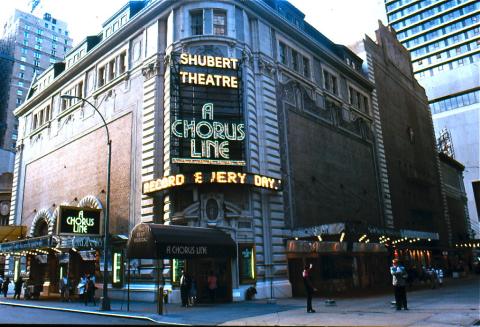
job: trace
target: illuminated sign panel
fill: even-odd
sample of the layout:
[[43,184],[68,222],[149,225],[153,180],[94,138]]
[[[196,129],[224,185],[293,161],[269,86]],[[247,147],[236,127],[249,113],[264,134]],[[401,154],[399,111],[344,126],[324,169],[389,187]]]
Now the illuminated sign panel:
[[102,210],[96,209],[66,206],[59,206],[59,215],[57,223],[57,235],[100,235],[101,211]]
[[281,180],[263,175],[230,171],[215,171],[211,172],[197,172],[190,174],[179,174],[167,176],[143,183],[143,194],[148,194],[185,185],[198,184],[228,184],[249,185],[262,188],[278,191],[282,188]]
[[245,126],[243,119],[241,76],[240,64],[238,59],[203,55],[196,55],[185,53],[178,54],[173,53],[171,64],[171,123],[170,127],[171,135],[171,163],[182,164],[218,165],[245,166],[244,154]]

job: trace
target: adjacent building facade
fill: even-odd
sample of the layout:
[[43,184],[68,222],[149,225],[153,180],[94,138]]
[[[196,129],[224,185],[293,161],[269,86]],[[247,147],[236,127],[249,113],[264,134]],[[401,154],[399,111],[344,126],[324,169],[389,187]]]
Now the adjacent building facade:
[[[473,190],[472,181],[479,179],[480,173],[479,153],[480,143],[479,133],[480,119],[480,73],[479,69],[480,53],[480,5],[478,1],[413,1],[391,0],[385,2],[389,24],[395,29],[398,39],[410,52],[415,76],[426,91],[428,97],[434,125],[437,137],[445,127],[450,132],[455,151],[455,159],[465,165],[464,177],[465,187],[468,199],[468,214],[470,218],[471,228],[478,237],[480,231]],[[471,232],[469,237],[474,237]]]

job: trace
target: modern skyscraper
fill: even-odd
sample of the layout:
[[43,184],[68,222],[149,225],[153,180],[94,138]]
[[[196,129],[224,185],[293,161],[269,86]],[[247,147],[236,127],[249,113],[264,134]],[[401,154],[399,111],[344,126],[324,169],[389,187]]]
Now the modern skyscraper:
[[480,71],[480,2],[475,0],[451,0],[447,1],[433,0],[385,0],[388,22],[396,30],[398,40],[410,51],[415,76],[426,91],[433,117],[434,127],[438,138],[445,128],[450,134],[454,149],[454,158],[465,166],[464,182],[468,200],[468,211],[472,228],[477,236],[480,234],[478,217],[473,194],[472,181],[480,179]]
[[[5,24],[0,39],[2,44],[0,56],[3,66],[8,67],[8,76],[2,76],[2,81],[6,81],[1,85],[0,94],[0,148],[9,151],[14,151],[16,143],[18,123],[12,111],[21,104],[25,99],[29,90],[30,84],[35,75],[39,75],[48,67],[58,61],[62,61],[66,53],[72,48],[72,40],[69,36],[67,23],[59,20],[46,13],[40,18],[28,13],[16,9],[13,14]],[[6,72],[2,68],[2,75]]]

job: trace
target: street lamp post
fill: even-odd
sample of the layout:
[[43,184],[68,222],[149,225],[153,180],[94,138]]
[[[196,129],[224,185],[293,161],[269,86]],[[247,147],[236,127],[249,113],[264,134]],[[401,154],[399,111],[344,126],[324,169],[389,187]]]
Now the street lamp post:
[[107,169],[107,180],[106,203],[106,207],[104,211],[104,258],[103,281],[103,296],[101,302],[101,311],[108,311],[111,309],[110,302],[108,295],[108,260],[109,238],[109,218],[110,196],[110,178],[111,156],[111,142],[108,127],[104,118],[97,108],[90,102],[84,98],[70,95],[62,95],[61,98],[64,99],[78,99],[86,102],[91,105],[101,118],[105,127],[107,135],[108,154]]

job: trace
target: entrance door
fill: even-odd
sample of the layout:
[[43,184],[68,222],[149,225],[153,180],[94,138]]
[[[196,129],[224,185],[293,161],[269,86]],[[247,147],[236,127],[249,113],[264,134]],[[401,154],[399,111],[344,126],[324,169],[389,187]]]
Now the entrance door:
[[197,300],[201,303],[207,303],[210,301],[209,297],[207,279],[211,270],[217,277],[217,283],[218,287],[216,293],[216,302],[232,302],[232,290],[231,267],[230,258],[219,258],[213,259],[209,258],[207,259],[195,259],[187,261],[187,271],[196,282],[197,286]]

